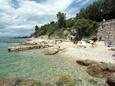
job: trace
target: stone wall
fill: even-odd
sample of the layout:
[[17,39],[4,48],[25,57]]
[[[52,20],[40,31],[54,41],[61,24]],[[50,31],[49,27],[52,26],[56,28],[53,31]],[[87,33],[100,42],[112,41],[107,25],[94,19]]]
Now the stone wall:
[[106,42],[105,43],[105,45],[110,46],[115,46],[115,19],[107,21],[101,23],[99,29],[98,27],[98,31],[97,36],[98,40]]

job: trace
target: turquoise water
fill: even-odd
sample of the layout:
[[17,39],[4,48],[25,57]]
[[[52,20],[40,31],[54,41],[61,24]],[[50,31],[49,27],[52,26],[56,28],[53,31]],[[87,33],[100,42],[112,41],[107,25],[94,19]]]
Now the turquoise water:
[[[85,68],[82,67],[76,64],[74,64],[68,60],[65,59],[65,58],[58,56],[60,55],[51,56],[47,56],[40,52],[42,51],[38,50],[31,50],[20,52],[13,52],[9,53],[7,50],[8,45],[9,46],[16,45],[16,43],[14,44],[12,41],[14,41],[14,40],[8,40],[11,42],[6,41],[1,41],[0,44],[0,78],[3,79],[1,78],[15,77],[21,79],[30,79],[42,81],[47,82],[55,82],[57,79],[58,78],[63,75],[69,75],[77,80],[82,80],[82,82],[78,85],[76,86],[95,86],[89,82],[92,78],[93,80],[94,78],[90,76],[85,72]],[[98,79],[95,79],[95,80],[100,82],[98,83],[102,83],[102,81]],[[19,40],[15,40],[15,41],[21,41]]]

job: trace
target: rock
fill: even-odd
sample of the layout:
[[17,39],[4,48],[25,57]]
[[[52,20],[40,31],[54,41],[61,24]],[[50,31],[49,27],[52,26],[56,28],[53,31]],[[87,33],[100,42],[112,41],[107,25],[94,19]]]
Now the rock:
[[92,85],[90,86],[109,86],[106,82],[102,82],[104,83],[97,81],[99,80],[93,78],[88,80]]
[[42,86],[55,86],[51,84],[49,84],[51,83],[47,83]]
[[115,75],[113,75],[107,78],[107,82],[109,85],[110,86],[115,86]]
[[110,71],[111,72],[115,72],[115,64],[107,64],[107,66],[106,70]]
[[77,60],[76,63],[77,63],[84,66],[88,66],[93,64],[97,64],[97,62],[90,60]]
[[17,85],[20,86],[42,86],[41,82],[40,82],[33,80],[22,80],[24,81],[19,81],[21,82]]
[[47,48],[42,51],[46,54],[44,55],[54,55],[59,52],[59,49],[54,47],[49,47],[51,48]]
[[115,48],[111,48],[111,49],[108,50],[110,51],[115,51]]
[[11,52],[21,51],[34,49],[39,49],[51,47],[53,45],[42,44],[38,44],[40,45],[23,45],[12,47],[8,47],[8,51]]
[[76,83],[78,86],[84,83],[83,82],[81,79],[77,79],[76,82]]
[[0,86],[4,86],[4,80],[0,80]]
[[115,57],[115,54],[111,55],[114,57]]
[[75,86],[76,82],[76,80],[71,78],[71,77],[67,75],[65,76],[60,77],[56,84],[58,85],[56,86]]
[[98,81],[94,80],[95,79],[91,79],[88,81],[94,85],[98,85]]
[[115,65],[111,64],[101,63],[97,63],[99,64],[93,64],[88,66],[87,70],[88,74],[92,75],[93,76],[101,78],[105,78],[112,75],[113,72],[115,72]]
[[10,78],[8,79],[0,80],[0,86],[15,86],[17,82],[17,79],[15,78]]

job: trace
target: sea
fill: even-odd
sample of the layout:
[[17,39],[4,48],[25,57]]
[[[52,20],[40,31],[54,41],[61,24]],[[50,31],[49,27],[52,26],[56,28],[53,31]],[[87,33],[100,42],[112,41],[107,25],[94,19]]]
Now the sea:
[[[86,68],[79,65],[71,62],[72,61],[65,59],[67,58],[63,56],[63,57],[57,54],[58,55],[47,56],[49,55],[44,55],[41,51],[37,49],[33,50],[29,50],[17,52],[8,52],[8,50],[7,50],[9,46],[15,46],[19,44],[19,43],[24,41],[26,39],[9,38],[0,38],[0,79],[10,78],[15,77],[15,78],[27,80],[28,79],[34,80],[38,80],[47,83],[55,83],[56,81],[59,77],[68,75],[77,80],[77,86],[102,86],[103,80],[96,78],[93,77],[87,74],[89,73],[86,72]],[[94,85],[95,83],[91,82],[93,83],[89,82],[92,80],[97,81],[99,85]]]

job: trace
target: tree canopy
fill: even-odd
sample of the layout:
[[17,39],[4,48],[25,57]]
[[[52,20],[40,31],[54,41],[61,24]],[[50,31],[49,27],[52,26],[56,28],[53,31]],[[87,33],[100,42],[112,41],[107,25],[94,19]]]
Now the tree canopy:
[[57,17],[57,21],[59,29],[60,28],[66,27],[66,14],[64,13],[58,12]]
[[55,22],[53,21],[48,24],[46,24],[40,27],[40,28],[36,26],[35,29],[35,33],[34,31],[33,36],[37,36],[44,35],[53,36],[51,35],[56,36],[63,37],[64,33],[69,31],[69,32],[73,29],[80,29],[81,32],[79,33],[82,33],[83,37],[89,37],[93,35],[96,35],[98,24],[99,21],[100,23],[103,19],[107,20],[110,19],[115,18],[115,0],[96,0],[94,3],[85,8],[81,9],[79,13],[76,14],[76,17],[68,19],[66,19],[66,14],[61,12],[58,12],[56,16],[57,17],[57,21]]
[[97,0],[97,1],[90,5],[86,8],[81,9],[80,13],[77,14],[76,17],[78,19],[82,18],[89,19],[96,21],[98,21],[98,22],[103,20],[104,19],[108,20],[109,19],[115,18],[115,0]]

